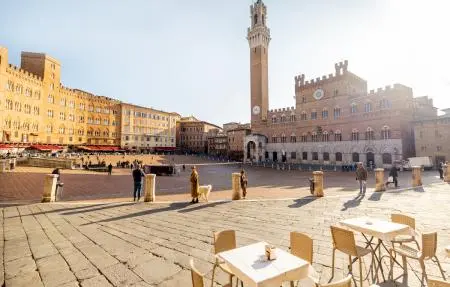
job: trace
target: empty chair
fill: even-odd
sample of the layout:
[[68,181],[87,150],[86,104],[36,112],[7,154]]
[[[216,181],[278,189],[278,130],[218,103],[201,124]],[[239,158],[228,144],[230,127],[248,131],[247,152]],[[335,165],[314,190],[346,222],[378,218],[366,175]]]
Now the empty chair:
[[[290,232],[290,250],[292,254],[306,261],[310,264],[309,277],[313,280],[315,284],[319,282],[318,281],[315,271],[312,267],[313,255],[313,241],[308,235],[298,232]],[[294,282],[291,282],[291,286],[294,286]]]
[[[415,219],[412,217],[401,214],[391,214],[391,222],[407,225],[413,230],[415,231]],[[397,235],[392,241],[393,244],[398,243],[403,244],[401,243],[414,242],[419,250],[420,248],[419,244],[413,235]]]
[[[445,281],[445,276],[443,270],[437,257],[436,258],[437,240],[437,232],[433,232],[429,233],[422,233],[422,246],[421,250],[416,250],[413,248],[406,245],[402,245],[394,246],[390,251],[403,257],[403,264],[404,274],[407,274],[406,258],[414,259],[419,261],[422,271],[422,284],[424,278],[427,279],[424,260],[431,260],[437,264],[440,270],[442,276]],[[393,266],[393,261],[391,257],[391,271]]]
[[[213,233],[214,241],[214,254],[218,254],[218,253],[234,249],[236,248],[236,239],[234,230],[226,230],[222,231]],[[225,262],[220,262],[217,257],[213,268],[212,277],[212,285],[213,285],[216,267],[220,267],[223,271],[229,274],[230,282],[230,286],[232,283],[232,278],[234,275]]]
[[[193,259],[191,257],[190,262],[191,270],[192,286],[195,287],[204,287],[204,274],[202,274],[195,268]],[[227,287],[231,287],[230,283],[224,286]]]
[[429,279],[428,281],[427,279],[428,287],[450,287],[450,282],[446,281],[438,280],[433,280]]
[[316,286],[321,287],[351,287],[352,275],[348,275],[348,276],[338,281],[325,284],[319,284]]
[[334,277],[335,257],[335,251],[338,250],[348,255],[349,263],[349,270],[352,274],[352,257],[356,257],[359,263],[360,283],[361,287],[363,282],[362,269],[362,265],[361,258],[368,254],[371,254],[371,250],[356,245],[354,236],[353,232],[339,227],[334,226],[330,226],[331,230],[333,243],[332,264],[332,278]]

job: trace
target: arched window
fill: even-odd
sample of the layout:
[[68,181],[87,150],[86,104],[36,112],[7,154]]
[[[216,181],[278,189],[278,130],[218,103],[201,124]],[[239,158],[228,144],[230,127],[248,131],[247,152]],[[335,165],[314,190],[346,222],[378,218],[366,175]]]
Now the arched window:
[[60,135],[61,134],[64,134],[65,132],[65,127],[64,126],[60,126],[58,131]]
[[352,161],[355,162],[359,162],[359,153],[353,153],[352,156]]
[[380,108],[383,109],[389,109],[391,106],[391,104],[389,100],[385,98],[384,97],[381,101],[380,99]]
[[286,143],[286,135],[283,133],[281,136],[281,141],[282,143]]
[[335,107],[334,110],[334,119],[339,119],[341,116],[341,108],[339,107]]
[[352,103],[351,106],[351,113],[353,114],[357,113],[357,104],[356,103]]
[[305,133],[303,133],[301,137],[301,142],[307,142],[307,134]]
[[47,125],[46,127],[46,131],[48,134],[52,133],[52,125]]
[[272,143],[277,143],[277,136],[276,135],[272,135]]
[[329,135],[328,131],[324,131],[322,135],[322,141],[324,142],[328,142],[329,140]]
[[388,126],[384,126],[382,130],[382,137],[385,141],[386,140],[391,138],[391,134],[390,129]]
[[277,122],[277,118],[276,115],[273,115],[272,118],[272,123],[276,123]]
[[352,131],[352,135],[351,137],[352,141],[358,141],[359,139],[359,131],[357,129],[353,129]]
[[254,25],[256,25],[258,20],[258,16],[256,13],[254,16]]
[[323,155],[323,160],[325,161],[329,161],[330,160],[329,155],[329,153],[328,152],[324,152]]
[[365,111],[366,113],[371,112],[372,112],[372,104],[370,102],[366,102],[368,103],[365,103]]
[[336,130],[338,131],[335,131],[334,135],[335,141],[342,141],[342,135],[340,130]]
[[282,113],[280,120],[280,122],[286,122],[286,116],[283,114]]
[[291,113],[290,117],[290,121],[293,122],[297,121],[296,120],[296,118],[295,113]]
[[383,153],[382,156],[383,164],[392,164],[392,155],[389,153]]
[[342,160],[342,153],[338,152],[335,154],[335,157],[337,162],[341,162]]
[[317,118],[317,114],[316,110],[313,110],[311,113],[311,120],[316,120]]
[[296,141],[296,136],[293,132],[290,137],[290,141],[291,143],[295,143]]
[[374,134],[374,130],[370,127],[368,127],[366,131],[366,140],[374,140],[375,138]]
[[302,111],[301,116],[301,120],[307,120],[307,113],[304,111]]
[[316,133],[315,131],[311,133],[312,142],[318,142],[319,140],[319,136],[318,138],[317,131]]
[[327,119],[328,117],[328,109],[326,108],[325,107],[322,111],[322,119]]

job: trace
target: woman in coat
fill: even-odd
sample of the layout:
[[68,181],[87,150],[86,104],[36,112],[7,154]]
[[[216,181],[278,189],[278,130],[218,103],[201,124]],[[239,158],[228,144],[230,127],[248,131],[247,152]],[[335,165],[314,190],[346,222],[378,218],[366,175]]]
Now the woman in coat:
[[193,166],[190,178],[191,186],[191,195],[192,199],[191,203],[198,203],[198,194],[199,182],[199,178],[198,173],[195,166]]

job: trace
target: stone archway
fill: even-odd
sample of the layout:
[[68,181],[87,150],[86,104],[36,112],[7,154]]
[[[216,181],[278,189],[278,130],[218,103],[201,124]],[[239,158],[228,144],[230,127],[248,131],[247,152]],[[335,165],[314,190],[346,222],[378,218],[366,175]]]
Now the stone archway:
[[247,144],[247,159],[253,160],[251,159],[256,159],[256,145],[254,141],[249,141]]

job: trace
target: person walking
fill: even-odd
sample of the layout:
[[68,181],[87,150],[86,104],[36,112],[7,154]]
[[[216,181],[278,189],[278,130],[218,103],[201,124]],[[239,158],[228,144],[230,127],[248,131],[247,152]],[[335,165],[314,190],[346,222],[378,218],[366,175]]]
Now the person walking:
[[364,194],[366,191],[366,187],[367,175],[367,170],[366,170],[361,162],[360,161],[357,165],[356,172],[356,180],[359,181],[360,187],[360,194]]
[[134,200],[132,201],[136,201],[136,197],[138,202],[140,199],[142,184],[142,178],[146,176],[145,175],[141,169],[137,166],[133,171],[132,174],[134,183],[134,187],[133,194]]
[[247,191],[246,191],[248,180],[247,182],[247,177],[245,172],[242,168],[240,175],[240,183],[243,194],[243,199],[247,198],[246,197]]
[[439,175],[440,179],[444,179],[443,175],[443,171],[444,163],[442,162],[440,162],[438,167]]
[[394,183],[396,189],[398,186],[398,182],[397,177],[398,179],[398,174],[397,169],[395,164],[393,164],[391,168],[389,173],[389,177],[392,177],[392,182],[388,180],[386,183],[386,188],[388,187],[390,183]]
[[192,199],[191,203],[197,203],[199,202],[198,198],[199,180],[199,176],[195,166],[192,166],[192,170],[190,178],[191,186],[191,195]]
[[113,167],[111,163],[108,165],[108,175],[111,175],[112,173],[112,169]]

